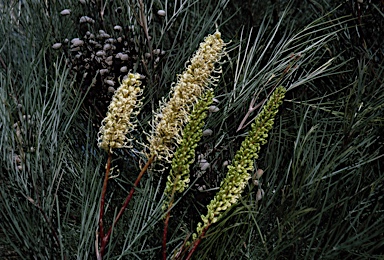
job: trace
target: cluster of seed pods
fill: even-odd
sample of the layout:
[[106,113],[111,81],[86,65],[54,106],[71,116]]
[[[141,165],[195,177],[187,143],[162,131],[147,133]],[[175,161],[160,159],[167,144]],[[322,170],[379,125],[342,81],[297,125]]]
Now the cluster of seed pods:
[[[139,50],[137,40],[135,37],[135,29],[133,25],[128,25],[110,24],[109,29],[99,30],[94,28],[107,28],[108,26],[101,26],[100,21],[94,17],[74,15],[70,9],[65,9],[60,12],[62,19],[70,19],[79,25],[79,31],[83,31],[79,35],[72,38],[62,40],[53,44],[51,49],[64,52],[67,57],[67,63],[70,68],[77,76],[77,81],[82,83],[84,93],[88,93],[90,100],[96,101],[99,108],[102,107],[100,115],[104,113],[111,97],[120,84],[119,81],[131,71],[139,72],[141,75],[145,74],[142,68],[152,60],[155,64],[159,62],[160,57],[166,53],[159,49],[153,49],[151,53],[143,53]],[[122,7],[116,11],[120,16],[124,12]],[[160,9],[158,16],[162,17],[166,14]]]
[[[66,39],[62,42],[52,44],[52,48],[57,50],[62,49],[67,51],[69,58],[69,64],[72,70],[80,74],[83,78],[83,80],[87,81],[93,85],[113,93],[118,86],[118,80],[120,76],[126,75],[129,70],[132,70],[137,63],[139,58],[134,46],[127,37],[129,34],[129,29],[115,24],[113,34],[100,30],[97,32],[87,31],[83,36],[70,39]],[[94,23],[93,19],[86,16],[80,18],[80,23]],[[96,77],[96,81],[92,80]]]

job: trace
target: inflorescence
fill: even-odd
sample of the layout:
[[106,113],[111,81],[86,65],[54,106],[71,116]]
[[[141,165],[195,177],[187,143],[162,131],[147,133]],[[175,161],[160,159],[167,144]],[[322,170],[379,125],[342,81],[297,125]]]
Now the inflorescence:
[[98,146],[102,148],[108,152],[112,152],[112,149],[117,148],[129,147],[128,143],[130,140],[127,136],[128,132],[134,129],[135,125],[132,119],[135,116],[140,112],[137,108],[141,107],[142,103],[137,99],[142,93],[142,88],[140,88],[141,83],[139,74],[135,74],[129,73],[127,77],[122,82],[120,87],[116,91],[108,108],[107,116],[103,119],[98,136]]
[[224,42],[221,38],[220,32],[216,32],[215,34],[207,36],[200,46],[198,50],[190,61],[190,64],[182,74],[178,76],[177,83],[171,88],[171,97],[168,102],[162,101],[160,104],[160,109],[154,114],[154,120],[152,124],[154,129],[153,133],[149,136],[149,156],[157,156],[157,158],[169,162],[173,154],[175,143],[181,143],[181,130],[188,121],[191,109],[211,83],[213,86],[218,79],[211,74],[215,72],[221,73],[221,69],[215,69],[215,64],[220,60],[223,55]]
[[284,87],[278,87],[271,96],[269,100],[262,110],[257,116],[251,130],[246,138],[242,143],[240,148],[237,152],[231,165],[228,166],[228,172],[225,179],[221,182],[219,191],[207,207],[208,211],[207,215],[201,217],[204,223],[198,223],[197,234],[193,234],[193,239],[196,239],[207,230],[210,225],[217,222],[231,206],[237,203],[248,182],[251,177],[250,172],[252,172],[254,168],[254,159],[257,159],[261,146],[267,143],[268,132],[272,129],[274,123],[274,119],[283,100],[286,91]]

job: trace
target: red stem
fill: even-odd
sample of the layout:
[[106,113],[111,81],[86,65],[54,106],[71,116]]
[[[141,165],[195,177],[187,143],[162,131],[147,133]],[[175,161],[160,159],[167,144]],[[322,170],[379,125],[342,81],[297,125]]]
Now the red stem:
[[168,208],[168,210],[165,221],[164,220],[164,225],[163,240],[162,247],[163,253],[162,251],[163,259],[164,260],[168,259],[166,257],[166,248],[167,250],[166,246],[167,236],[168,225],[170,217],[170,211]]
[[187,258],[184,260],[190,260],[194,252],[197,248],[198,246],[201,242],[201,241],[209,227],[209,224],[208,226],[204,228],[201,234],[196,240],[196,241],[193,243],[192,248],[189,252]]
[[103,257],[106,246],[108,243],[112,232],[112,228],[116,225],[118,221],[121,217],[128,204],[132,197],[136,187],[137,187],[142,177],[155,158],[155,156],[151,156],[145,165],[142,169],[135,182],[133,187],[131,188],[130,192],[126,198],[118,214],[113,222],[113,225],[111,226],[106,234],[102,236],[100,252],[101,257]]
[[169,219],[171,216],[171,210],[173,202],[172,200],[169,204],[168,209],[167,215],[164,222],[163,242],[163,260],[167,260],[167,237],[168,227]]
[[170,197],[170,202],[169,200],[168,206],[166,218],[164,222],[163,241],[162,247],[163,253],[162,251],[163,259],[164,260],[166,260],[166,249],[167,233],[169,222],[170,216],[170,212],[173,205],[174,199],[174,195],[176,191],[176,185],[180,178],[180,175],[177,175],[174,181],[173,186],[172,193]]
[[[107,184],[109,177],[110,168],[111,164],[112,153],[110,152],[108,152],[108,157],[106,169],[102,191],[101,196],[100,206],[99,223],[99,237],[103,238],[104,237],[104,233],[103,218],[104,213],[105,197],[107,188]],[[103,255],[104,254],[101,254],[101,258]]]

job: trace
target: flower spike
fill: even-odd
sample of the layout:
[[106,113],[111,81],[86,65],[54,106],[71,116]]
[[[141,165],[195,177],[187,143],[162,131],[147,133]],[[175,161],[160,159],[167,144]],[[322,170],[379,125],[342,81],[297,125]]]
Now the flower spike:
[[274,119],[283,100],[286,91],[284,87],[278,87],[273,93],[267,103],[262,110],[257,116],[254,123],[252,125],[251,130],[246,138],[242,143],[240,148],[236,154],[232,164],[228,166],[228,172],[224,180],[221,182],[219,191],[207,207],[208,211],[207,215],[203,216],[202,217],[203,222],[198,223],[197,234],[193,234],[193,239],[197,244],[210,225],[217,222],[229,208],[236,204],[248,182],[251,177],[250,172],[253,171],[253,161],[258,158],[258,154],[262,145],[267,143],[268,132],[272,129],[274,123]]
[[[175,193],[182,193],[188,185],[190,178],[189,180],[190,165],[195,161],[195,149],[203,134],[202,129],[204,125],[204,121],[207,116],[207,112],[210,105],[213,101],[213,90],[209,90],[193,108],[189,121],[183,130],[182,140],[176,151],[172,160],[172,167],[167,178],[166,187],[164,192],[168,198],[167,203],[172,203],[173,197]],[[165,210],[168,205],[164,203],[163,209]]]
[[162,101],[159,109],[155,116],[152,124],[154,129],[153,133],[149,137],[149,157],[154,155],[159,159],[169,162],[172,156],[175,145],[181,142],[181,130],[188,121],[191,109],[200,97],[207,89],[209,85],[217,82],[218,78],[212,75],[213,72],[222,72],[214,67],[223,55],[224,42],[221,38],[220,32],[217,32],[212,35],[207,36],[191,59],[190,64],[182,74],[178,76],[177,83],[171,87],[171,97],[168,102]]
[[103,120],[98,135],[98,146],[102,148],[108,152],[112,152],[112,149],[119,148],[128,147],[128,142],[131,140],[126,136],[128,132],[134,128],[135,124],[130,120],[140,112],[134,109],[141,107],[142,103],[137,98],[142,94],[142,90],[140,87],[141,83],[139,74],[135,74],[129,73],[127,77],[122,82],[120,87],[116,91],[108,108],[107,116]]

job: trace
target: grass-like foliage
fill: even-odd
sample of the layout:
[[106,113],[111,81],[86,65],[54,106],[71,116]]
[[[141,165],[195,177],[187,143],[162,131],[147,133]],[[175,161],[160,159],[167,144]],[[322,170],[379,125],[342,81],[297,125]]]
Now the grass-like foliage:
[[0,258],[37,259],[382,259],[384,250],[384,148],[384,55],[383,50],[384,4],[373,1],[345,1],[339,7],[325,0],[303,2],[299,1],[180,1],[129,0],[105,1],[7,1],[0,2],[0,152]]

